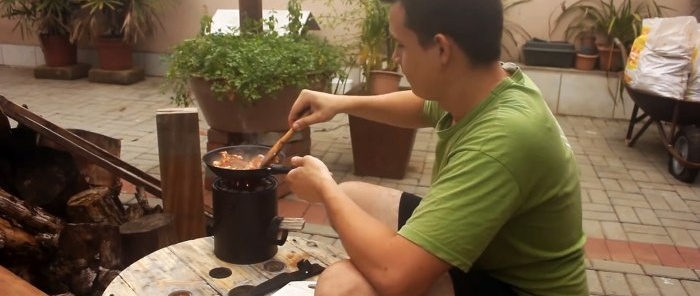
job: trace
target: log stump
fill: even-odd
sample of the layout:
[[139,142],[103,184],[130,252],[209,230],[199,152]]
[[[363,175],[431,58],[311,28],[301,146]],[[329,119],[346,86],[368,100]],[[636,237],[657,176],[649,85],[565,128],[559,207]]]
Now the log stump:
[[105,223],[118,226],[125,222],[124,216],[122,214],[121,204],[117,204],[110,189],[106,187],[97,187],[80,192],[69,199],[67,205],[67,213],[69,221],[73,223]]
[[119,227],[122,235],[123,257],[124,266],[127,266],[141,258],[159,249],[176,242],[174,225],[172,215],[165,213],[154,213],[125,223]]

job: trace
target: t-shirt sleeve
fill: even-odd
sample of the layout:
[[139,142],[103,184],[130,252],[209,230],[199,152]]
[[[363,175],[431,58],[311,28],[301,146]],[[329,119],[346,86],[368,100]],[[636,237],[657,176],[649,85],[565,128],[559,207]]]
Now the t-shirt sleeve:
[[440,108],[436,102],[427,100],[424,102],[423,111],[424,115],[432,126],[435,127],[439,121],[442,116],[444,115],[444,111]]
[[447,164],[436,177],[427,195],[416,209],[404,227],[400,229],[399,234],[443,260],[465,271],[469,270],[494,237],[521,203],[518,186],[509,170],[495,159],[480,151],[459,151],[450,156]]

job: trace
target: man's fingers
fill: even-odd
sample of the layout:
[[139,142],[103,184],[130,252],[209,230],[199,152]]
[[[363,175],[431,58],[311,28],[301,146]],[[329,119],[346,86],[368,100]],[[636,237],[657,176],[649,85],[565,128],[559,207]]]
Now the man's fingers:
[[300,131],[305,128],[313,124],[318,123],[324,121],[322,117],[319,112],[315,112],[310,114],[295,121],[292,126],[296,131]]
[[298,156],[293,156],[291,159],[291,164],[295,167],[297,167],[303,165],[303,158]]

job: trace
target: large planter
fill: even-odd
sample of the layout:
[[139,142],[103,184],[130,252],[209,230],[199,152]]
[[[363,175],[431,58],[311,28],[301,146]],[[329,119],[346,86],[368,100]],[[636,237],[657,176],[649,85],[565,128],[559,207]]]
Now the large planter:
[[76,44],[70,42],[69,36],[65,35],[49,35],[43,34],[39,36],[42,51],[44,55],[45,62],[48,67],[63,67],[75,65],[77,62],[77,48]]
[[606,46],[598,46],[599,58],[599,63],[600,69],[604,71],[615,72],[619,71],[623,69],[623,64],[621,51],[619,48]]
[[99,65],[102,70],[114,71],[129,70],[133,68],[133,50],[131,45],[123,41],[123,38],[101,37],[96,40],[95,44],[98,54]]
[[[404,178],[409,162],[417,130],[397,127],[353,116],[349,116],[349,123],[353,156],[354,168],[354,174],[361,176],[371,176],[383,178],[401,179]],[[362,86],[353,88],[348,94],[355,95],[369,94],[360,90]],[[398,85],[393,91],[398,90]]]
[[393,92],[398,90],[401,79],[403,75],[397,72],[392,71],[374,70],[370,72],[370,78],[368,84],[368,90],[370,94],[383,94]]
[[220,131],[236,133],[252,133],[276,131],[283,131],[289,128],[287,120],[291,107],[300,93],[300,89],[291,87],[283,89],[274,96],[262,98],[254,104],[249,104],[231,95],[223,100],[217,100],[211,90],[211,83],[201,78],[194,77],[188,82],[197,103],[208,125],[212,128]]

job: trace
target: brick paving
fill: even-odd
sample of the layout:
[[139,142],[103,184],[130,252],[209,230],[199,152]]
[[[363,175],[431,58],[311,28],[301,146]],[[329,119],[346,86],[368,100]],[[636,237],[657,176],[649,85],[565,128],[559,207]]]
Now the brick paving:
[[[682,183],[667,173],[667,155],[652,128],[631,149],[623,143],[628,121],[569,116],[556,116],[574,149],[581,171],[583,223],[588,239],[586,246],[589,286],[593,295],[700,295],[700,185]],[[121,86],[89,83],[85,80],[69,81],[35,80],[30,69],[0,67],[0,94],[19,104],[27,104],[32,111],[63,127],[84,129],[122,139],[122,159],[156,177],[160,175],[158,160],[155,114],[156,109],[171,107],[167,94],[161,92],[162,78],[148,77],[145,81],[129,86]],[[406,177],[399,180],[355,176],[352,171],[352,156],[346,116],[339,115],[333,121],[312,127],[312,154],[325,161],[338,181],[360,180],[422,194],[427,192],[435,142],[431,129],[419,130]],[[301,235],[343,247],[330,226],[322,206],[309,204],[289,195],[279,200],[280,214],[286,216],[305,217],[309,223]],[[200,147],[205,151],[207,125],[200,118]]]

